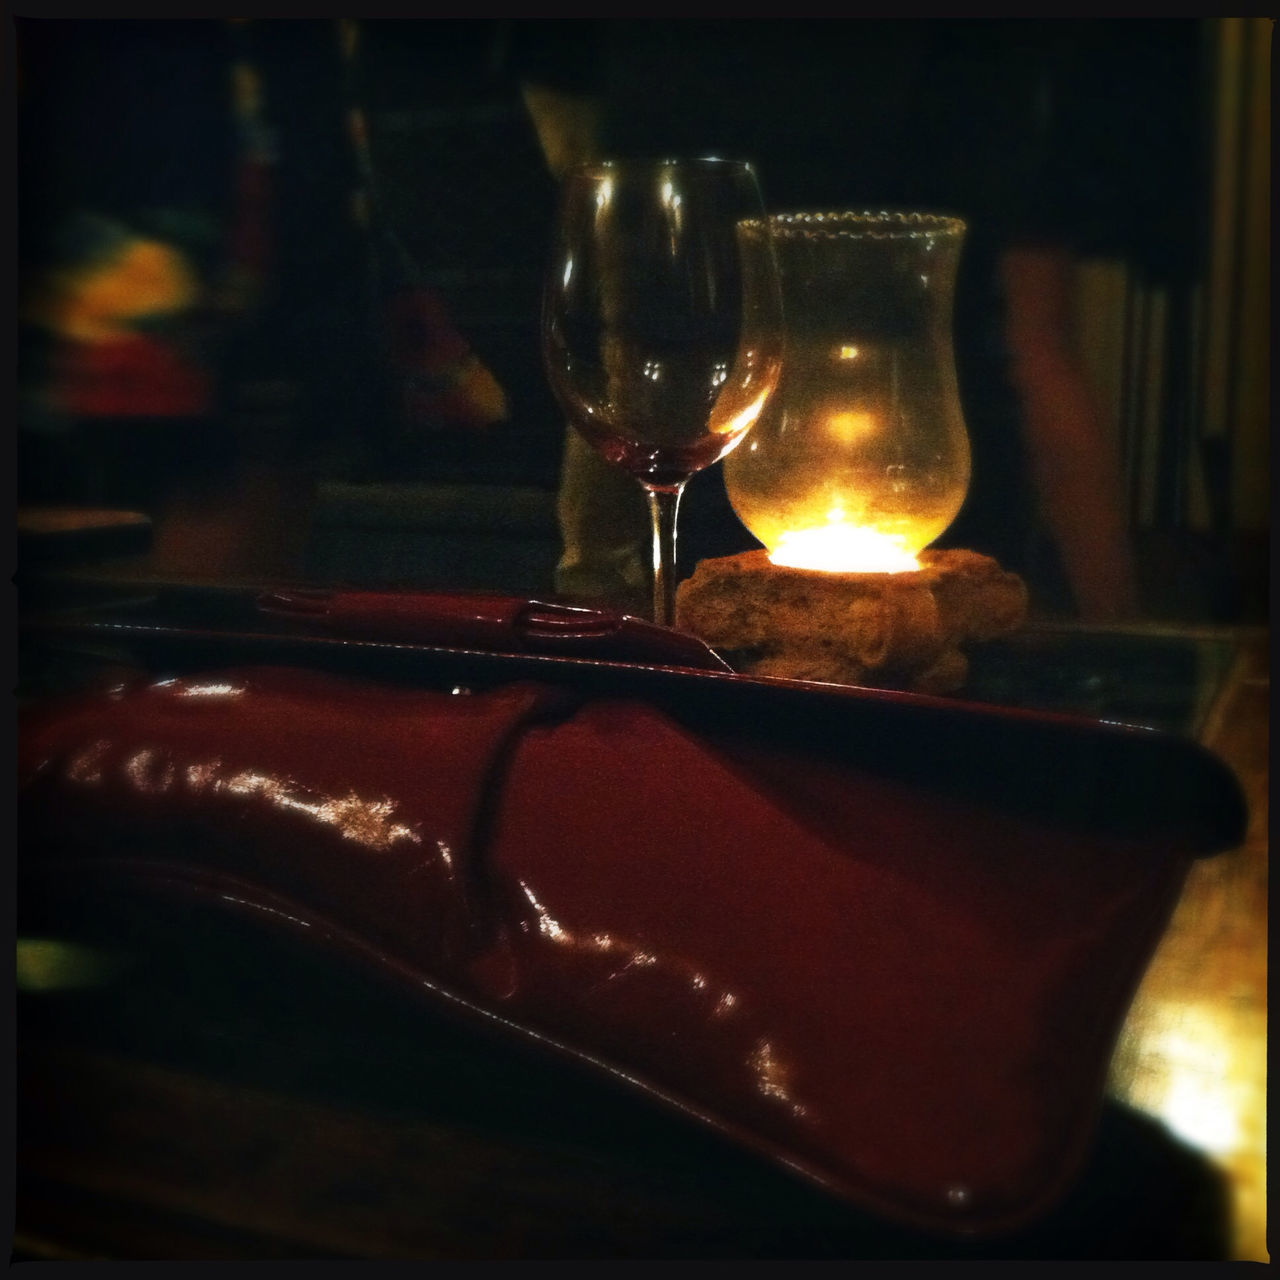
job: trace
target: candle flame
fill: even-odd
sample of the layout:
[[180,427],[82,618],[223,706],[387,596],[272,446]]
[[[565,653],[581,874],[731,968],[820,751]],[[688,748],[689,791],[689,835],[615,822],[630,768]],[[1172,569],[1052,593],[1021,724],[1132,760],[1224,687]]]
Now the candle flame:
[[893,573],[914,571],[920,568],[918,558],[907,548],[905,538],[898,534],[887,534],[872,528],[851,524],[839,518],[829,518],[827,525],[783,532],[768,558],[775,565],[824,571]]

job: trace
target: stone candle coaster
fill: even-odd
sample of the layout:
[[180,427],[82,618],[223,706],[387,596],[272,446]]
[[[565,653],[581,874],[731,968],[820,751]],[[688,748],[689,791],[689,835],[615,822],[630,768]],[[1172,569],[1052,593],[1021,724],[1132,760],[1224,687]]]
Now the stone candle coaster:
[[919,555],[920,570],[897,573],[836,572],[776,566],[761,549],[700,562],[677,592],[677,626],[705,640],[742,673],[848,684],[863,684],[928,693],[951,693],[963,688],[969,669],[964,644],[989,639],[1019,628],[1027,618],[1028,596],[1024,581],[990,557],[967,550],[926,550]]

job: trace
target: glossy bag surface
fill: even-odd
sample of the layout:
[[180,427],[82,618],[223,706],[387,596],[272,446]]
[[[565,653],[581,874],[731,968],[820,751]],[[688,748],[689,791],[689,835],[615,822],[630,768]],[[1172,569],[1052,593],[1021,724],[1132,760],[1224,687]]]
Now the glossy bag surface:
[[[520,677],[459,693],[295,667],[239,666],[153,679],[39,704],[24,711],[18,739],[21,906],[88,876],[194,894],[218,909],[248,910],[360,960],[515,1039],[533,1039],[648,1094],[860,1206],[911,1225],[957,1234],[996,1234],[1033,1219],[1065,1191],[1089,1144],[1114,1036],[1193,857],[1231,844],[1240,818],[1228,779],[1183,745],[1077,723],[860,694],[815,704],[788,735],[778,715],[806,709],[799,691],[772,689],[746,720],[685,696],[683,716],[659,699]],[[1145,761],[1182,768],[1184,797],[1202,802],[1202,816],[1066,801],[1087,760],[1131,784]],[[708,673],[690,677],[749,707],[754,683]],[[834,707],[857,731],[848,743],[822,735]],[[1054,786],[1021,786],[1053,763],[1067,775]],[[985,740],[991,756],[963,770],[960,759]],[[1017,755],[1021,772],[998,771]]]

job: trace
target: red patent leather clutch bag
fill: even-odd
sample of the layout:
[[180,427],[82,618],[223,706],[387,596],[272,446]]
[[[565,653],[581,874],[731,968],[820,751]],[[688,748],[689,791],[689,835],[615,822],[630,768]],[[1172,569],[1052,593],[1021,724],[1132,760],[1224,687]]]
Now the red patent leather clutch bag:
[[953,1234],[999,1233],[1034,1219],[1065,1191],[1088,1145],[1116,1032],[1193,858],[1238,842],[1243,816],[1234,782],[1209,754],[1163,735],[871,691],[782,689],[728,675],[689,673],[661,696],[530,678],[526,669],[459,693],[284,665],[206,669],[28,708],[18,733],[22,892],[28,898],[97,877],[198,895],[344,949],[464,1015],[561,1051],[695,1118],[857,1204],[902,1222]]

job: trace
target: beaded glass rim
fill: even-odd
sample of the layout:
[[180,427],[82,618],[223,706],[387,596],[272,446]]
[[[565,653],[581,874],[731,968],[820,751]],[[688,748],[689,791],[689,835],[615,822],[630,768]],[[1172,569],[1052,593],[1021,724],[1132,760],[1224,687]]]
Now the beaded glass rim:
[[725,171],[750,174],[754,178],[758,178],[754,162],[733,156],[707,155],[671,156],[656,155],[619,156],[578,162],[567,170],[566,177],[575,175],[596,178],[618,174],[644,176],[667,169],[677,169],[684,172],[704,171],[708,172]]
[[[964,235],[968,225],[960,218],[951,215],[889,210],[840,211],[780,213],[769,215],[767,221],[774,236],[812,238],[818,237],[913,239]],[[743,225],[760,228],[760,220],[751,220]]]

